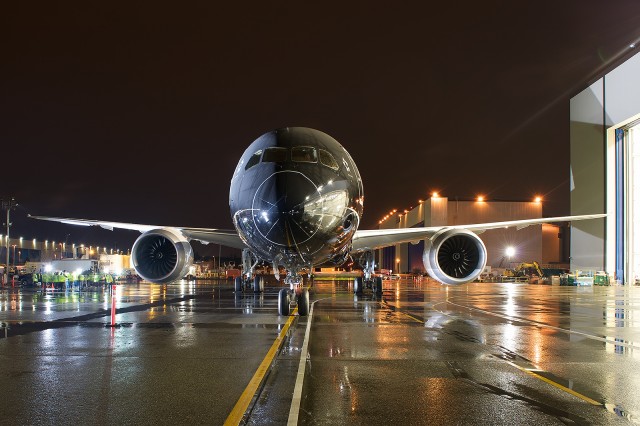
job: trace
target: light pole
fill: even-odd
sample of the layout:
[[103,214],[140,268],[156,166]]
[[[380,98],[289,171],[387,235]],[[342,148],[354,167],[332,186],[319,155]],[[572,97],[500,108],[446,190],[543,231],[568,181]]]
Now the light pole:
[[9,246],[10,228],[11,224],[10,219],[10,211],[19,205],[15,202],[15,198],[11,197],[9,201],[2,200],[2,208],[6,210],[6,242],[5,240],[6,258],[5,277],[4,284],[8,283],[9,255]]

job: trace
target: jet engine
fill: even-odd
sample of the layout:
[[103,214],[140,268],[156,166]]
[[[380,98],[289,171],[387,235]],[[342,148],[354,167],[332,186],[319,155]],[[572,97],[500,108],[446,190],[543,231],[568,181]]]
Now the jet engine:
[[144,233],[134,242],[131,253],[132,264],[138,274],[145,280],[156,283],[166,283],[185,277],[193,263],[193,250],[185,236],[179,230],[168,228],[161,228],[148,231]]
[[445,284],[462,284],[473,280],[480,275],[486,265],[487,253],[485,245],[477,235],[467,230],[442,230],[425,241],[425,247],[423,255],[423,260],[426,270],[430,276]]

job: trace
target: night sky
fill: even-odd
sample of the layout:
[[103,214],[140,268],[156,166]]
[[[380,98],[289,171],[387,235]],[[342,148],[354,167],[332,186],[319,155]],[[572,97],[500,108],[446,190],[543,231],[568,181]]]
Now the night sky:
[[229,181],[242,151],[258,136],[277,127],[304,126],[326,131],[344,145],[356,161],[364,181],[365,209],[362,228],[371,228],[390,208],[407,209],[434,189],[449,198],[469,199],[482,192],[489,199],[529,199],[538,194],[545,198],[545,216],[569,214],[569,98],[635,50],[628,46],[640,37],[640,3],[636,1],[569,1],[524,2],[494,1],[459,3],[319,2],[190,2],[161,4],[157,2],[15,2],[3,6],[0,21],[2,46],[0,73],[0,120],[3,174],[0,180],[0,196],[15,196],[21,206],[15,213],[13,235],[63,240],[127,245],[138,235],[28,221],[26,213],[181,226],[233,228],[228,207]]

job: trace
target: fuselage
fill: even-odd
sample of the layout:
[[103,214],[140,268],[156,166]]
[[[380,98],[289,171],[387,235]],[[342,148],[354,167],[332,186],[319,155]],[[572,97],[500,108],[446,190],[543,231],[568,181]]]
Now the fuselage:
[[310,128],[290,127],[268,132],[257,139],[246,149],[236,168],[231,182],[229,204],[234,225],[245,244],[261,259],[295,270],[331,262],[339,265],[347,258],[352,238],[359,225],[362,214],[364,197],[361,177],[351,156],[337,141],[325,133]]

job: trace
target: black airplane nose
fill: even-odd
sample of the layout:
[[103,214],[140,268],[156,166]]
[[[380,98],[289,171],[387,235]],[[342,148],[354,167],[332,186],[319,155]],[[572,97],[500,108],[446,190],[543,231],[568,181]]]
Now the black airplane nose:
[[260,185],[255,194],[252,205],[252,214],[257,230],[268,240],[273,243],[289,247],[294,247],[310,239],[318,230],[321,220],[322,206],[318,206],[318,189],[308,177],[298,171],[283,171],[272,174]]

